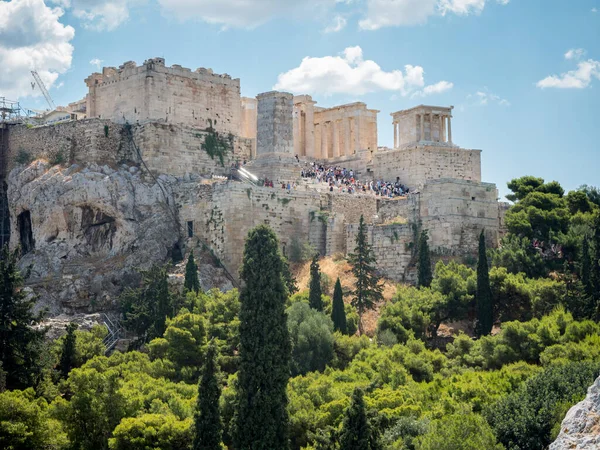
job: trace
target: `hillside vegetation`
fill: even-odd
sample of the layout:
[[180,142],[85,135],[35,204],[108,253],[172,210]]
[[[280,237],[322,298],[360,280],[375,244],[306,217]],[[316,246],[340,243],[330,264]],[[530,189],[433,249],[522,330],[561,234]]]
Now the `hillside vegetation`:
[[[65,335],[54,341],[44,340],[44,331],[32,327],[42,320],[32,312],[34,300],[25,296],[14,256],[5,249],[0,265],[0,448],[15,449],[241,449],[537,450],[546,448],[560,431],[560,422],[569,407],[581,400],[600,371],[600,191],[587,187],[566,194],[557,183],[526,176],[509,182],[513,204],[506,217],[508,232],[498,249],[486,249],[482,238],[478,261],[472,267],[457,261],[430,263],[425,234],[419,247],[419,287],[385,284],[374,269],[369,246],[359,240],[350,258],[316,259],[292,270],[279,251],[276,235],[264,225],[251,231],[245,248],[241,290],[203,292],[197,280],[198,268],[192,256],[187,262],[184,293],[170,290],[165,267],[157,267],[142,274],[140,287],[127,290],[120,300],[123,323],[134,338],[129,352],[106,355],[102,341],[107,330],[99,325],[89,332],[70,326]],[[460,322],[467,331],[448,336],[447,323]]]

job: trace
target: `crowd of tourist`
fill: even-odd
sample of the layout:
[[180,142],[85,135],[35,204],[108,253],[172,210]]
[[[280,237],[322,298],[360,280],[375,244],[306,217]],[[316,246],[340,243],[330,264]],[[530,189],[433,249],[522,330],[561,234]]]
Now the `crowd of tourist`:
[[372,193],[378,196],[390,198],[409,195],[409,188],[402,184],[398,178],[393,182],[381,180],[367,181],[362,181],[355,178],[355,172],[351,169],[335,166],[325,166],[312,162],[306,164],[301,173],[303,178],[307,179],[311,179],[316,183],[326,183],[330,192],[337,191],[351,193]]

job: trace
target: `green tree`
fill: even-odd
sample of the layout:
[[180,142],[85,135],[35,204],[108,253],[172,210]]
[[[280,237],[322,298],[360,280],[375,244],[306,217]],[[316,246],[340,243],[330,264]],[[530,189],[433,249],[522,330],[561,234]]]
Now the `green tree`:
[[343,299],[343,293],[339,277],[338,277],[335,284],[333,296],[331,318],[333,322],[334,327],[334,331],[338,331],[343,334],[347,334],[347,321],[345,311],[345,307]]
[[545,264],[541,255],[533,246],[531,240],[528,238],[512,234],[509,234],[502,239],[499,249],[493,253],[493,266],[506,268],[512,274],[524,273],[528,278],[536,278],[544,276],[546,272]]
[[352,266],[352,272],[356,279],[356,285],[351,303],[357,310],[359,317],[359,333],[363,335],[363,315],[367,311],[375,308],[376,303],[383,300],[382,291],[383,287],[380,283],[380,278],[376,272],[376,260],[371,247],[367,241],[367,231],[363,216],[361,214],[354,252],[349,255],[349,261]]
[[141,287],[135,289],[127,288],[121,297],[121,305],[124,317],[124,325],[138,336],[143,343],[162,336],[166,328],[166,320],[172,313],[172,299],[169,290],[167,268],[154,265],[150,270],[141,272],[142,278]]
[[292,272],[290,268],[289,261],[282,255],[283,268],[282,272],[284,279],[285,284],[287,288],[289,296],[298,292],[297,281]]
[[378,447],[373,445],[373,431],[368,419],[362,389],[356,388],[353,393],[350,405],[345,412],[339,441],[341,449],[364,450],[374,450]]
[[24,391],[8,391],[0,394],[0,448],[9,450],[60,449],[67,449],[68,440],[59,421],[48,416],[49,408],[45,399],[41,398],[36,399],[34,390],[30,388]]
[[195,261],[193,250],[189,255],[185,270],[185,274],[184,287],[187,291],[200,292],[200,283],[198,273],[198,267]]
[[193,432],[191,419],[180,420],[172,414],[144,414],[140,416],[124,418],[115,428],[109,441],[109,450],[146,450],[150,449],[171,450],[189,450]]
[[313,371],[323,371],[333,358],[334,351],[333,324],[330,318],[323,313],[315,310],[305,303],[297,301],[287,310],[288,318],[288,326],[292,347],[292,376]]
[[217,353],[216,343],[213,340],[209,345],[198,389],[198,397],[195,415],[195,422],[193,450],[221,450],[221,445],[222,427],[219,404],[221,390],[218,376]]
[[17,251],[11,253],[6,245],[0,255],[0,360],[3,369],[6,373],[6,386],[10,389],[27,387],[33,385],[38,379],[42,369],[40,365],[42,346],[46,330],[33,328],[42,321],[42,314],[36,314],[32,311],[35,304],[35,298],[27,295],[23,288],[23,279],[17,267],[18,255]]
[[503,449],[502,445],[497,444],[496,439],[492,430],[483,417],[477,414],[469,413],[471,414],[454,414],[445,416],[440,419],[432,421],[429,426],[428,432],[421,437],[417,438],[416,450],[499,450]]
[[479,256],[477,268],[477,291],[476,295],[477,317],[477,326],[476,331],[479,336],[490,334],[493,326],[493,301],[490,283],[489,270],[487,259],[485,237],[483,229],[479,239]]
[[66,327],[67,333],[63,342],[59,366],[61,375],[63,378],[67,378],[69,373],[76,365],[76,337],[75,332],[78,328],[77,324],[71,322]]
[[234,421],[234,437],[235,447],[241,450],[250,449],[258,450],[285,449],[289,448],[289,439],[287,403],[287,385],[290,374],[290,341],[285,310],[287,291],[283,275],[283,262],[277,237],[269,227],[262,225],[250,231],[245,247],[241,275],[244,285],[240,295],[241,306],[240,313],[240,338],[238,382],[236,411]]
[[430,256],[430,251],[428,243],[428,234],[426,230],[423,230],[420,235],[418,246],[418,259],[417,263],[418,267],[418,287],[430,287],[433,277]]
[[586,294],[590,296],[593,294],[593,287],[591,281],[591,260],[588,237],[584,235],[582,242],[582,247],[580,259],[580,278]]
[[318,311],[323,311],[323,303],[321,297],[322,293],[321,286],[321,276],[319,264],[319,255],[315,254],[313,258],[310,266],[310,270],[309,303],[310,307]]
[[593,234],[592,238],[593,242],[593,249],[591,263],[591,267],[590,280],[594,295],[593,296],[596,303],[598,317],[600,318],[600,212],[597,212],[594,217],[593,230]]

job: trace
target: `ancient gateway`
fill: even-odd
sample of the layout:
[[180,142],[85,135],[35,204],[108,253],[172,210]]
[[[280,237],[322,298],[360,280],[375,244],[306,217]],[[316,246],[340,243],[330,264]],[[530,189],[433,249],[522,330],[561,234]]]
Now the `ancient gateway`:
[[[113,308],[121,288],[135,278],[136,269],[163,262],[193,248],[209,250],[235,281],[238,276],[246,233],[257,224],[269,224],[277,233],[286,256],[309,244],[322,255],[346,254],[352,250],[359,216],[364,215],[381,274],[399,282],[415,280],[415,239],[422,228],[428,230],[434,255],[473,256],[482,229],[490,245],[497,245],[505,206],[498,202],[497,186],[481,181],[481,151],[459,148],[452,137],[452,107],[420,106],[393,113],[394,148],[377,146],[377,111],[360,102],[323,109],[309,96],[270,91],[253,98],[240,97],[240,80],[202,68],[192,70],[176,65],[167,67],[163,58],[152,58],[140,66],[130,61],[118,68],[107,67],[85,79],[89,91],[86,98],[69,105],[87,118],[48,126],[33,127],[15,123],[0,124],[2,134],[0,182],[9,211],[8,238],[12,248],[22,246],[22,266],[34,265],[29,282],[52,312]],[[347,193],[301,177],[301,171],[313,162],[352,169],[355,178],[365,183],[373,180],[398,181],[408,188],[410,194],[388,198],[369,192]],[[264,179],[273,181],[274,187],[263,186]],[[243,165],[243,171],[231,168]]]

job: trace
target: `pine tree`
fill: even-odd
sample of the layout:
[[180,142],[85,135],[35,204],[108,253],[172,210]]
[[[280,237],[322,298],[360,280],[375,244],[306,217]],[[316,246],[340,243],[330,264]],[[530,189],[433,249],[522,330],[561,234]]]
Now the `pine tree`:
[[477,317],[477,324],[476,331],[479,336],[490,334],[493,326],[493,313],[492,294],[489,276],[489,270],[486,251],[485,235],[482,229],[479,240],[479,256],[477,268],[477,291],[476,295]]
[[430,287],[433,277],[431,265],[429,245],[428,244],[428,234],[426,230],[423,230],[420,235],[418,246],[418,287]]
[[369,422],[367,418],[366,409],[363,396],[363,392],[360,388],[356,388],[353,393],[351,403],[345,412],[340,437],[340,449],[365,450],[371,450],[371,431]]
[[195,261],[193,251],[191,251],[186,266],[185,273],[184,288],[189,292],[194,292],[198,293],[200,290],[200,284],[198,274],[198,267]]
[[284,280],[286,286],[288,291],[288,295],[292,295],[299,291],[296,284],[296,279],[293,274],[290,268],[289,261],[282,255],[283,268],[282,272]]
[[591,296],[593,293],[593,288],[591,282],[591,261],[589,243],[587,236],[583,236],[582,249],[580,263],[580,276],[581,282],[584,288],[586,295]]
[[215,342],[211,341],[208,347],[206,358],[198,388],[198,397],[195,414],[195,432],[193,446],[193,450],[220,450],[221,446],[222,426],[219,405],[221,390],[218,377],[218,367],[216,359],[217,354],[217,350]]
[[334,288],[331,318],[333,322],[334,326],[334,331],[338,331],[343,334],[347,334],[347,324],[346,315],[344,307],[343,297],[343,293],[339,277],[338,277]]
[[38,330],[33,327],[42,321],[42,314],[34,314],[35,298],[27,296],[23,289],[23,279],[17,267],[18,255],[17,251],[10,253],[6,245],[1,251],[0,260],[0,360],[3,369],[6,373],[6,388],[11,389],[25,388],[34,384],[39,377],[41,371],[40,362],[41,350],[46,330]]
[[375,266],[376,260],[371,247],[367,242],[367,231],[363,216],[361,214],[354,253],[349,255],[349,261],[352,266],[352,272],[356,279],[356,288],[352,293],[353,295],[352,304],[357,310],[359,317],[359,333],[363,335],[363,326],[362,322],[363,316],[366,311],[374,308],[377,302],[383,300],[382,291],[383,287],[380,283],[380,277],[377,275]]
[[309,301],[309,305],[314,309],[318,311],[323,311],[323,304],[321,296],[322,295],[321,286],[321,278],[319,262],[319,256],[317,253],[313,258],[310,267],[310,282]]
[[288,449],[289,445],[287,384],[290,376],[291,346],[285,310],[287,291],[282,271],[284,263],[279,251],[279,242],[273,231],[263,224],[250,231],[245,248],[242,268],[240,274],[244,284],[240,294],[240,337],[238,383],[236,407],[233,429],[234,447],[239,450],[251,449],[256,450]]
[[68,376],[70,371],[75,367],[76,351],[76,339],[75,332],[78,328],[77,324],[71,322],[66,327],[67,333],[62,344],[61,356],[59,365],[61,376],[66,379]]
[[600,212],[596,212],[594,222],[593,237],[592,235],[593,243],[593,248],[591,261],[590,282],[592,290],[592,296],[596,306],[596,311],[597,319],[600,320]]

